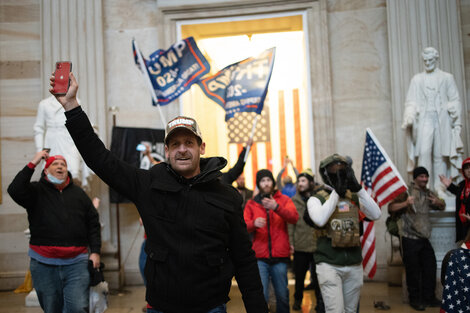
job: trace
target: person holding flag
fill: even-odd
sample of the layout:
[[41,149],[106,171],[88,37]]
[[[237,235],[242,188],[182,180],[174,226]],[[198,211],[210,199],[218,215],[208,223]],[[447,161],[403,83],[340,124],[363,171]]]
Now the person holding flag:
[[320,162],[319,172],[324,182],[332,188],[331,193],[325,197],[319,194],[310,197],[307,203],[307,208],[304,218],[307,223],[315,228],[317,240],[317,248],[313,255],[316,263],[316,271],[325,306],[326,312],[349,313],[355,313],[359,304],[360,292],[363,282],[363,274],[360,235],[360,227],[359,206],[367,218],[371,220],[376,220],[380,218],[381,212],[377,204],[358,182],[346,158],[338,154],[332,154]]
[[[373,133],[371,129],[367,128],[366,133],[362,167],[361,176],[361,183],[366,191],[375,199],[380,208],[391,201],[403,192],[407,190],[406,184],[386,152],[383,148],[378,140]],[[361,239],[364,272],[368,277],[372,279],[376,272],[377,267],[376,263],[375,240],[375,229],[374,222],[363,220],[364,233]]]
[[427,188],[429,178],[429,174],[426,168],[422,167],[416,167],[413,171],[413,180],[409,187],[409,194],[404,192],[393,200],[388,207],[389,213],[402,212],[399,224],[398,222],[403,254],[403,261],[405,266],[407,287],[408,291],[410,304],[415,310],[424,311],[428,306],[433,307],[439,307],[441,303],[435,296],[436,278],[436,257],[432,246],[429,240],[431,233],[431,224],[429,214],[430,210],[444,210],[446,205],[444,200],[440,199],[436,194]]

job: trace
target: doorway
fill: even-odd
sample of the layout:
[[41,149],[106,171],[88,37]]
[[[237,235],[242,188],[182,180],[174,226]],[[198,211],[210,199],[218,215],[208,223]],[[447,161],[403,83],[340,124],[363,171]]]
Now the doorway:
[[[285,157],[289,157],[299,172],[308,168],[312,168],[314,163],[312,107],[308,100],[310,99],[307,51],[305,23],[305,15],[301,12],[279,15],[267,15],[181,21],[177,23],[178,39],[193,36],[201,50],[211,65],[211,75],[233,63],[259,54],[263,51],[272,47],[276,47],[274,67],[263,112],[268,123],[264,124],[267,140],[254,143],[245,167],[245,175],[247,187],[253,189],[255,185],[255,175],[258,169],[268,168],[276,176],[283,166]],[[229,125],[224,120],[225,112],[221,107],[205,96],[198,86],[193,85],[190,91],[182,96],[182,113],[194,117],[200,124],[204,139],[207,143],[206,156],[220,155],[226,158],[230,167],[235,164],[244,142],[233,143],[229,136],[235,127],[249,128],[248,133],[252,132],[250,127],[241,123],[237,126]],[[290,165],[284,175],[290,175],[295,181],[295,175]]]

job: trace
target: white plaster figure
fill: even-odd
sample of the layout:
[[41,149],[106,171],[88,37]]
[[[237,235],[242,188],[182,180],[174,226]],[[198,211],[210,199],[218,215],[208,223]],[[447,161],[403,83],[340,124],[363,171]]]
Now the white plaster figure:
[[424,63],[425,71],[417,74],[411,80],[405,104],[402,128],[406,130],[408,161],[407,171],[411,172],[416,166],[424,166],[430,173],[430,188],[436,191],[440,196],[444,195],[445,187],[440,183],[439,175],[455,178],[459,175],[459,168],[462,164],[463,144],[460,136],[461,130],[461,104],[457,88],[452,74],[443,71],[436,67],[439,57],[439,53],[434,47],[423,48],[422,56]]
[[71,173],[73,178],[81,182],[82,187],[88,186],[88,178],[93,172],[86,166],[65,126],[66,117],[62,106],[53,95],[39,102],[35,125],[34,126],[34,138],[37,151],[47,148],[51,149],[49,155],[62,155],[67,161],[68,169]]

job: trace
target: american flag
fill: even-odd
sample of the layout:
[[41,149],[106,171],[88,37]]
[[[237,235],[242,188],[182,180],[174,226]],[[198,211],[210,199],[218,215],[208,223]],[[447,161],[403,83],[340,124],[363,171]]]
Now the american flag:
[[[375,136],[369,128],[367,128],[363,158],[361,177],[361,183],[366,191],[373,197],[380,207],[387,203],[403,192],[407,190],[406,184]],[[364,272],[371,278],[375,276],[376,268],[375,235],[375,230],[374,223],[364,221],[364,233],[361,239]]]
[[440,312],[443,313],[457,313],[470,312],[470,250],[461,248],[453,251],[450,256],[445,274],[445,278],[443,284],[442,304]]

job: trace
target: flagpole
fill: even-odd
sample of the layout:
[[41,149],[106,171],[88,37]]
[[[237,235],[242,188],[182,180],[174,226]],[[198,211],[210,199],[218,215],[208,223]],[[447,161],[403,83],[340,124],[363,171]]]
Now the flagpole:
[[[254,120],[250,137],[250,139],[253,139],[257,123],[260,115],[258,114],[256,114],[255,120]],[[252,145],[248,146],[244,157],[244,163],[246,163],[250,150],[251,146]]]
[[163,127],[165,127],[166,121],[164,117],[160,106],[158,100],[146,67],[146,65],[141,54],[137,43],[135,39],[133,39],[137,57],[139,61],[139,64],[147,86],[151,94],[152,98],[152,99],[156,104],[162,123]]
[[[122,262],[121,255],[121,249],[120,226],[120,209],[119,202],[120,200],[118,196],[118,199],[116,203],[116,221],[117,243],[117,249],[116,256],[117,254],[118,272],[118,289],[121,291],[124,285],[123,280]],[[109,110],[112,114],[112,124],[113,128],[115,128],[117,123],[116,122],[116,116],[118,111],[119,111],[118,107],[114,106],[112,106]]]

